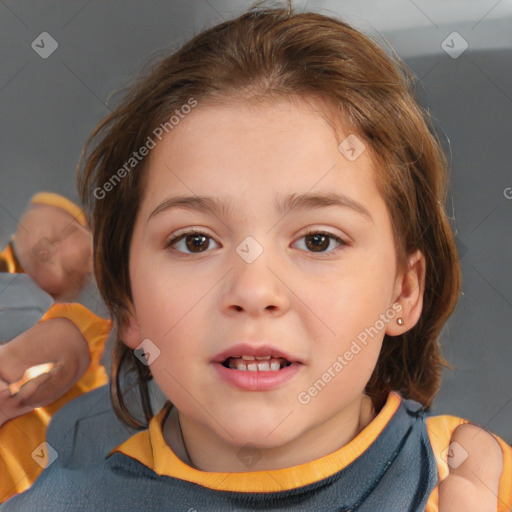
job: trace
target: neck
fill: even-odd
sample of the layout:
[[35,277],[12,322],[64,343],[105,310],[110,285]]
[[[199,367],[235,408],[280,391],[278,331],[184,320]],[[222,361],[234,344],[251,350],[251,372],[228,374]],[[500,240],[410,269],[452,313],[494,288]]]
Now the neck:
[[280,446],[261,449],[248,444],[243,447],[228,443],[210,430],[186,418],[173,408],[167,417],[163,427],[164,438],[179,459],[186,464],[198,470],[209,472],[240,472],[274,470],[300,465],[318,459],[335,451],[350,442],[373,420],[375,414],[369,397],[362,395],[337,414],[324,423],[314,427],[303,433],[300,437]]

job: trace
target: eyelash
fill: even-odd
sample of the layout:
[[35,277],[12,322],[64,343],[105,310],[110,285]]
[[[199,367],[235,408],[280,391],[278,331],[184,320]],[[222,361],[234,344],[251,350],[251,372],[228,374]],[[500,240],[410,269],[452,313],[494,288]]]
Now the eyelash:
[[[316,235],[323,235],[334,241],[339,245],[330,251],[325,252],[305,251],[311,254],[319,255],[322,257],[329,257],[339,249],[351,245],[334,234],[325,231],[310,229],[297,240],[301,240],[309,236]],[[173,237],[167,240],[165,248],[172,248],[173,245],[191,235],[197,234],[202,235],[212,240],[215,240],[213,238],[202,231],[198,229],[191,228],[190,230],[180,233]],[[209,251],[207,250],[196,253],[178,251],[174,249],[180,256],[184,256],[198,254],[202,254]]]

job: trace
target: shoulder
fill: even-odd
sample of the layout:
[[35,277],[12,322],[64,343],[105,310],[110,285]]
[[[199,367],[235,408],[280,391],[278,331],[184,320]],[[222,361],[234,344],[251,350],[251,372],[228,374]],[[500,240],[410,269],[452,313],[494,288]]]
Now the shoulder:
[[453,448],[457,442],[457,447],[460,451],[464,451],[463,455],[465,459],[462,463],[450,465],[450,475],[456,475],[473,482],[476,487],[486,483],[491,487],[496,487],[496,491],[503,468],[503,456],[501,448],[497,440],[489,433],[483,429],[473,424],[467,423],[456,428],[451,437],[450,444]]
[[116,415],[111,404],[108,384],[81,395],[64,406],[53,416],[47,430],[47,442],[58,452],[61,464],[77,467],[84,467],[102,460],[111,449],[123,442],[137,431],[124,424]]
[[[113,471],[107,457],[108,453],[118,445],[138,432],[128,427],[118,419],[111,405],[108,385],[104,385],[73,400],[61,408],[51,419],[46,435],[47,450],[52,456],[47,466],[28,490],[14,496],[0,507],[1,511],[17,512],[30,510],[51,511],[91,511],[108,509],[107,503],[123,503],[123,498],[128,496],[133,482],[128,486],[124,477],[119,471]],[[131,509],[128,505],[123,510],[144,510],[144,503]],[[129,460],[124,464],[129,466]]]
[[449,474],[439,487],[439,504],[442,509],[453,510],[487,512],[495,512],[498,508],[498,500],[500,479],[503,469],[503,454],[500,446],[493,436],[481,428],[471,424],[465,424],[456,428],[451,437],[447,455]]
[[474,510],[479,512],[492,511],[512,511],[512,489],[510,485],[512,478],[512,448],[500,438],[475,425],[464,419],[453,416],[443,415],[426,418],[427,429],[432,449],[437,460],[438,470],[438,504],[445,510],[470,512]]

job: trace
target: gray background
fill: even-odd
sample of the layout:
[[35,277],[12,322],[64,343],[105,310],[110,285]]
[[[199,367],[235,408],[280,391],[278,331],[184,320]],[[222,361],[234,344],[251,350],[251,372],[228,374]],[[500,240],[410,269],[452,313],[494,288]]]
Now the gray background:
[[[294,1],[296,10],[316,11],[338,16],[366,32],[386,39],[417,75],[419,101],[430,110],[452,164],[449,211],[453,218],[464,278],[463,295],[442,336],[445,357],[456,367],[444,374],[443,385],[432,410],[437,413],[448,413],[468,418],[512,441],[512,284],[510,223],[512,210],[512,141],[511,136],[512,116],[512,3],[508,0],[458,0],[449,2],[420,0],[312,1]],[[7,243],[30,196],[40,190],[52,190],[77,200],[74,172],[83,143],[96,124],[109,112],[107,98],[124,87],[146,59],[160,49],[181,44],[202,29],[241,12],[253,2],[224,0],[132,1],[67,0],[55,1],[0,0],[0,178],[0,245]],[[44,60],[30,46],[42,32],[47,32],[59,43],[56,51]],[[467,50],[455,59],[444,51],[440,44],[455,30],[468,44]],[[447,39],[453,50],[461,49],[462,39]]]

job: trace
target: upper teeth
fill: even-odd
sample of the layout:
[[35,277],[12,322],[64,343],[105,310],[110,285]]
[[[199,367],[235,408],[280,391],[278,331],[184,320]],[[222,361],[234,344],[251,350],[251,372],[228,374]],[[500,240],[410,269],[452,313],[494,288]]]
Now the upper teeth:
[[285,361],[282,359],[274,358],[269,355],[267,356],[249,356],[233,357],[229,359],[229,368],[245,371],[277,371],[281,369],[281,361],[285,366]]

